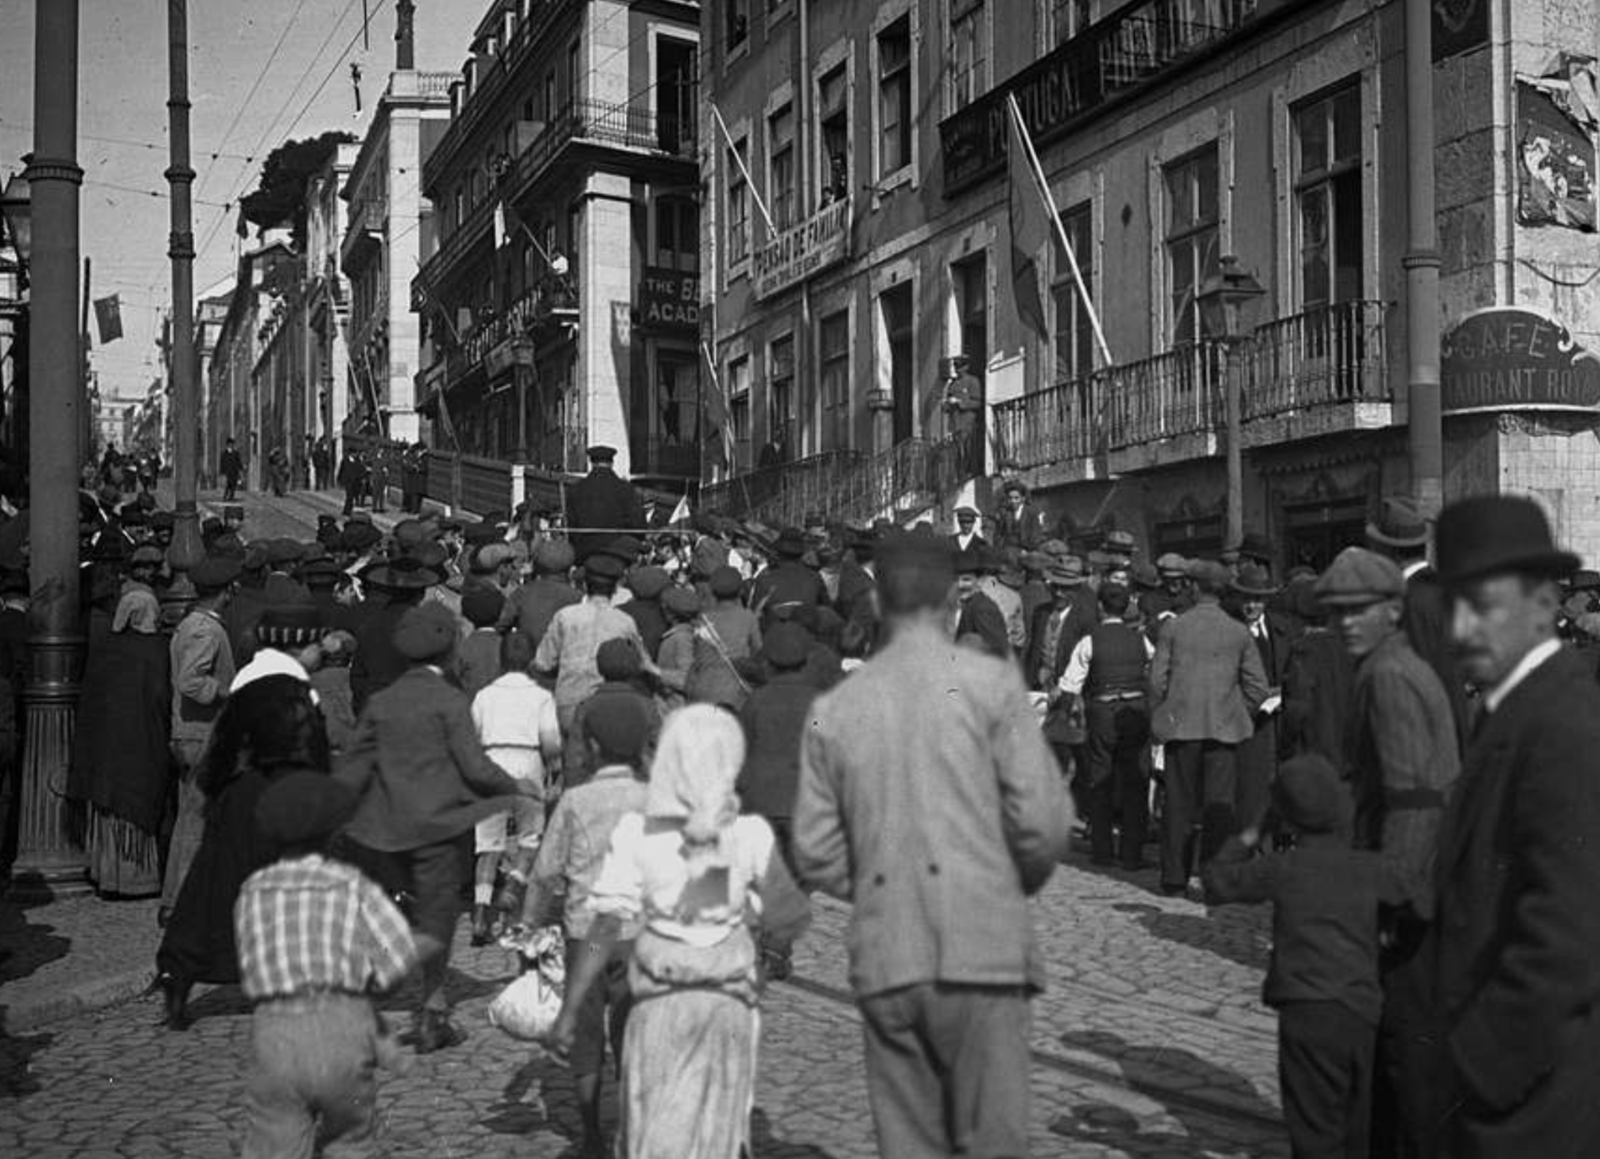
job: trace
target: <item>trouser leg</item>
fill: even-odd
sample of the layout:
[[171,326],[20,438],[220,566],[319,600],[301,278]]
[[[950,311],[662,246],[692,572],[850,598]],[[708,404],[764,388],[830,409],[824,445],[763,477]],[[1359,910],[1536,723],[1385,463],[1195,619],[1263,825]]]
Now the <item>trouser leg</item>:
[[1165,790],[1161,850],[1161,880],[1164,887],[1181,888],[1187,884],[1191,868],[1190,861],[1192,830],[1197,820],[1201,761],[1201,741],[1178,741],[1167,743],[1163,779]]
[[1143,700],[1133,700],[1120,703],[1116,716],[1116,747],[1114,752],[1112,777],[1120,826],[1118,857],[1125,868],[1137,868],[1142,862],[1142,851],[1148,825],[1149,807],[1148,784],[1143,762],[1149,736],[1149,717]]
[[1113,858],[1116,790],[1112,775],[1113,755],[1117,745],[1117,704],[1091,700],[1085,705],[1087,774],[1087,819],[1089,824],[1092,860],[1098,864],[1109,863]]
[[1200,862],[1202,866],[1212,860],[1222,845],[1237,830],[1236,797],[1236,746],[1206,740],[1201,748],[1201,791],[1202,797]]
[[945,1107],[948,1154],[984,1159],[1020,1159],[1028,1154],[1029,1088],[1029,1006],[1022,987],[937,986],[929,1006],[927,1034],[945,1078]]
[[450,1008],[445,985],[451,942],[461,911],[461,891],[464,881],[467,850],[464,840],[455,840],[408,851],[415,902],[413,924],[419,934],[427,936],[428,944],[420,965],[424,1009],[445,1012]]
[[920,984],[861,999],[868,1094],[874,1120],[879,1153],[899,1159],[947,1159],[950,1153],[942,1121],[944,1093],[937,1062],[930,1051],[922,1024],[922,1008],[934,989],[928,984]]
[[1284,1114],[1295,1159],[1366,1159],[1375,1030],[1351,1011],[1336,1002],[1294,1002],[1279,1008],[1279,1066]]

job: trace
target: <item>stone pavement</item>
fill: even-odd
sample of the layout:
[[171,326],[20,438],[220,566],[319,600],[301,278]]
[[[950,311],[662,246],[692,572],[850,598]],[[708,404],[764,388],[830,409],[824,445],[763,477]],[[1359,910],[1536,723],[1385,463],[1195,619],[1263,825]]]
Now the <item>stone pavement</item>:
[[[1037,1156],[1268,1157],[1287,1154],[1278,1114],[1272,1023],[1257,998],[1266,937],[1265,914],[1236,907],[1208,913],[1194,902],[1155,895],[1154,875],[1093,872],[1076,854],[1041,895],[1037,915],[1040,948],[1051,970],[1051,988],[1035,1002],[1032,1137]],[[249,1026],[247,1008],[235,989],[223,988],[197,993],[195,1028],[179,1035],[158,1028],[159,999],[147,998],[89,1011],[57,1006],[0,1036],[0,1154],[81,1159],[102,1156],[227,1156],[236,1145]],[[405,1052],[406,1073],[385,1075],[382,1096],[388,1153],[397,1156],[465,1155],[535,1159],[572,1154],[577,1122],[570,1081],[562,1066],[487,1026],[483,1007],[510,977],[512,959],[498,948],[472,950],[461,938],[455,960],[459,1019],[472,1035],[464,1047],[419,1059]],[[757,1157],[851,1159],[875,1154],[861,1066],[859,1022],[845,988],[844,907],[821,899],[813,929],[795,950],[796,982],[772,987],[764,1004],[761,1067],[753,1129]],[[0,923],[0,945],[16,949],[3,1000],[38,988],[37,973],[91,994],[89,974],[150,968],[158,932],[139,904],[83,900],[26,910],[23,945],[12,922]],[[36,973],[23,975],[29,962],[43,958]]]

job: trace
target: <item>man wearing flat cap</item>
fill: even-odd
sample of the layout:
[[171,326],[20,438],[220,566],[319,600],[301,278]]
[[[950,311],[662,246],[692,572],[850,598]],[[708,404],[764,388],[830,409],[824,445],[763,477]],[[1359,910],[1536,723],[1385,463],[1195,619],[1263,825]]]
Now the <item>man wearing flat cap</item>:
[[198,783],[199,765],[236,672],[235,658],[223,617],[240,573],[238,562],[207,555],[188,572],[196,591],[196,603],[176,628],[169,647],[172,693],[171,746],[178,778],[178,809],[167,855],[161,902],[161,915],[170,914],[200,842],[204,826],[204,794]]
[[587,449],[591,468],[585,478],[568,487],[566,494],[567,525],[577,530],[570,536],[577,563],[581,564],[621,532],[641,532],[647,527],[642,499],[632,484],[618,477],[613,467],[617,452],[615,448],[596,444]]
[[393,645],[410,666],[391,686],[375,692],[363,709],[337,776],[356,791],[359,802],[347,828],[355,861],[388,889],[407,888],[416,898],[410,915],[421,953],[422,999],[415,1026],[418,1054],[457,1045],[465,1036],[450,1023],[445,981],[450,947],[460,913],[475,823],[509,807],[508,797],[539,794],[538,788],[510,777],[486,755],[474,725],[467,696],[443,674],[452,661],[459,635],[457,619],[439,604],[420,604],[407,609],[393,630]]
[[1445,1115],[1439,1154],[1484,1157],[1600,1155],[1600,1103],[1594,1087],[1600,1068],[1600,912],[1595,895],[1600,872],[1600,784],[1600,689],[1556,636],[1560,577],[1577,570],[1578,557],[1555,546],[1544,513],[1532,499],[1516,496],[1487,496],[1450,503],[1436,521],[1436,569],[1451,599],[1453,635],[1465,676],[1480,693],[1460,782],[1441,823],[1435,869],[1436,915],[1420,957],[1433,965],[1432,988],[1445,1076],[1438,1105]]
[[1252,715],[1268,696],[1267,677],[1250,630],[1223,610],[1220,601],[1229,588],[1230,574],[1220,562],[1194,561],[1188,571],[1195,590],[1196,605],[1169,623],[1160,633],[1150,675],[1152,700],[1151,729],[1154,739],[1165,744],[1166,809],[1161,837],[1161,884],[1164,892],[1175,896],[1186,891],[1192,864],[1192,833],[1198,821],[1201,832],[1199,863],[1206,865],[1236,829],[1237,749],[1253,732]]
[[497,625],[502,632],[514,627],[526,634],[536,647],[543,639],[551,621],[559,610],[580,602],[582,597],[568,579],[576,557],[570,543],[563,539],[543,538],[535,544],[531,552],[532,577],[510,593]]
[[1427,1029],[1425,964],[1416,957],[1432,912],[1431,882],[1440,821],[1461,772],[1448,696],[1436,673],[1413,650],[1400,624],[1405,582],[1399,567],[1389,558],[1358,546],[1342,551],[1312,588],[1322,605],[1328,609],[1356,666],[1347,736],[1349,766],[1343,772],[1354,791],[1354,838],[1357,848],[1376,850],[1399,862],[1426,889],[1410,907],[1383,912],[1384,944],[1379,968],[1385,996],[1374,1100],[1374,1134],[1386,1150],[1403,1139],[1397,1154],[1432,1154],[1430,1115],[1435,1080],[1425,1056],[1418,1056],[1416,1045]]
[[970,505],[963,505],[955,509],[956,530],[949,538],[958,555],[982,552],[988,545],[988,541],[977,529],[978,511]]

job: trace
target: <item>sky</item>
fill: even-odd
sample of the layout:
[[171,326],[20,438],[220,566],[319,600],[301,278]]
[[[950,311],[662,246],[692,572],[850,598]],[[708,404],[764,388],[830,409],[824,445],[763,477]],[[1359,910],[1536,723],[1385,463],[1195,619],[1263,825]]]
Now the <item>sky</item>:
[[[255,188],[262,160],[276,144],[338,128],[361,135],[394,64],[394,0],[364,0],[371,16],[365,45],[362,36],[363,0],[189,0],[191,132],[197,296],[232,273],[236,257],[237,198]],[[167,196],[167,4],[159,0],[80,0],[78,161],[85,171],[80,202],[82,255],[91,259],[91,295],[120,295],[125,337],[103,347],[94,333],[93,362],[103,396],[142,398],[159,373],[158,336],[161,311],[170,306],[169,211]],[[0,184],[32,145],[34,6],[60,0],[0,0]],[[416,64],[421,70],[457,70],[465,59],[470,36],[490,0],[416,0]],[[361,66],[362,113],[357,116],[350,63]]]

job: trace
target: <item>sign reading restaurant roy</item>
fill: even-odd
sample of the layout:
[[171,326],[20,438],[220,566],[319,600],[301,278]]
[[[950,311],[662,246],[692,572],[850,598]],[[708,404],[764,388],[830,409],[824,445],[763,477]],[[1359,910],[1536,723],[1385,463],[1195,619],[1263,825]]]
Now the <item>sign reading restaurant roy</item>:
[[847,198],[824,207],[803,222],[781,233],[755,252],[753,266],[756,297],[765,298],[801,281],[818,271],[845,258],[849,249],[851,200]]
[[1518,308],[1490,308],[1468,314],[1444,336],[1441,345],[1441,406],[1444,413],[1515,409],[1600,410],[1600,357],[1577,344],[1563,325],[1538,313]]

